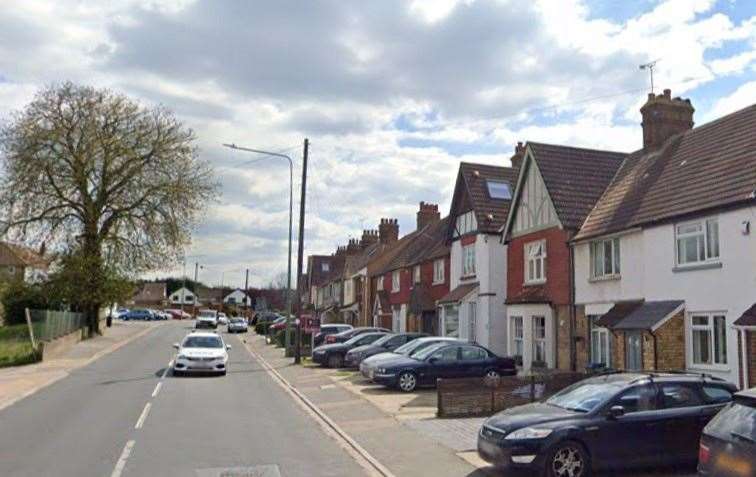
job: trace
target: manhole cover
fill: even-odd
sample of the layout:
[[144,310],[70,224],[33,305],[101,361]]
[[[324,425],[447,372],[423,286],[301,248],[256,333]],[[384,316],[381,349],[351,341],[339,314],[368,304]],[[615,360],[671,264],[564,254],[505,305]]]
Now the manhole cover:
[[281,477],[279,469],[277,465],[257,465],[259,466],[245,467],[236,467],[220,468],[200,469],[196,470],[197,477]]

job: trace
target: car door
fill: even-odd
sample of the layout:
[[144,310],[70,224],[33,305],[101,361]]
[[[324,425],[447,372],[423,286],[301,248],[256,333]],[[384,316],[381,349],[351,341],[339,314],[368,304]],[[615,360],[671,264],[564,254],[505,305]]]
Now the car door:
[[476,377],[483,376],[489,363],[488,360],[488,353],[481,348],[474,346],[462,346],[460,350],[459,372],[457,377]]
[[388,351],[392,351],[402,345],[406,343],[406,335],[400,335],[392,338],[387,341],[383,346],[384,349]]
[[448,379],[458,377],[459,352],[460,346],[447,346],[435,352],[428,358],[425,376],[428,384],[434,384],[438,378],[443,378]]
[[660,447],[660,458],[670,463],[674,461],[688,461],[696,459],[702,426],[700,424],[704,402],[696,383],[657,382],[660,391],[661,405],[660,416],[661,422],[659,428],[661,438]]
[[[598,465],[605,467],[620,467],[630,465],[640,465],[653,464],[658,457],[659,437],[659,417],[657,387],[652,383],[634,385],[622,392],[602,408],[603,419],[585,428],[590,451]],[[622,406],[626,412],[616,418],[609,415],[609,410],[615,406]]]

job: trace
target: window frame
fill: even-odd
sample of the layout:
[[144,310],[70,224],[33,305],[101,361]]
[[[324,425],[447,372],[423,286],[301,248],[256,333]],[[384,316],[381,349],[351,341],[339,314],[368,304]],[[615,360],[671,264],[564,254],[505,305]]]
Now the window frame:
[[[589,356],[591,364],[602,364],[607,368],[611,368],[611,356],[612,358],[610,333],[609,328],[598,326],[594,323],[600,318],[600,315],[588,315],[589,335],[590,337]],[[594,355],[594,343],[598,342],[599,346],[598,350],[599,354],[606,354],[605,361],[598,361]],[[605,340],[605,346],[601,347],[601,340]]]
[[[532,355],[532,362],[537,362],[548,363],[548,358],[547,353],[548,349],[547,340],[547,331],[546,316],[534,315],[531,318],[531,324],[533,348]],[[542,328],[543,332],[543,337],[538,337],[537,330]],[[542,359],[538,359],[539,350],[542,346]],[[535,324],[539,321],[542,321],[543,325],[542,327]]]
[[[486,180],[486,188],[489,198],[493,200],[512,200],[512,189],[509,183],[505,181],[497,180]],[[491,188],[492,184],[494,187],[498,187],[505,186],[508,197],[501,197],[496,195],[491,192]]]
[[[692,367],[723,369],[729,369],[730,365],[728,362],[728,347],[727,324],[726,313],[722,312],[690,312],[688,318],[688,323],[690,331],[689,336],[690,362]],[[695,337],[697,333],[706,333],[708,342],[706,351],[709,359],[706,361],[697,361],[696,352],[694,345],[696,341]],[[694,324],[695,318],[706,318],[706,324]],[[717,322],[721,322],[721,329],[717,329]],[[718,344],[718,338],[723,339]],[[719,360],[723,354],[723,360]]]
[[401,282],[400,271],[395,269],[392,273],[391,278],[392,282],[392,286],[391,290],[395,293],[400,291],[401,287]]
[[462,277],[470,277],[475,276],[476,272],[476,263],[475,242],[467,245],[462,246]]
[[444,259],[436,259],[433,266],[434,268],[433,280],[432,284],[443,284],[445,281],[445,263]]
[[420,284],[422,279],[421,269],[421,265],[415,265],[413,268],[413,284]]
[[[547,247],[545,239],[535,241],[524,244],[524,284],[529,285],[545,284],[547,280],[546,274],[547,258]],[[541,253],[537,256],[533,256],[531,250],[537,247],[541,247]],[[531,263],[533,264],[532,271],[533,273],[531,277]],[[540,275],[536,271],[540,271]]]
[[477,231],[477,221],[474,210],[470,210],[459,214],[455,219],[455,237],[459,237],[466,234],[473,233]]
[[[715,263],[720,263],[721,259],[721,243],[719,231],[719,218],[715,216],[678,223],[674,224],[674,260],[677,267],[683,268]],[[681,261],[681,241],[691,238],[697,238],[696,246],[698,249],[697,260],[693,261]],[[710,224],[715,224],[716,227],[711,229],[715,233],[711,234],[716,237],[716,256],[710,251]],[[698,226],[701,230],[697,232],[679,232],[682,227]],[[700,244],[698,239],[704,241]],[[700,254],[703,251],[703,259]],[[685,250],[687,253],[687,245]]]
[[[604,279],[621,278],[621,244],[620,237],[613,237],[611,238],[601,239],[590,242],[589,249],[590,273],[590,278],[599,280]],[[608,244],[611,250],[610,255],[609,271],[607,271],[606,250]],[[601,270],[596,270],[599,263],[601,266]],[[598,259],[600,252],[600,261]]]
[[[524,353],[524,317],[519,315],[511,316],[510,317],[511,345],[513,349],[509,352],[514,356],[518,356],[522,357]],[[517,332],[517,331],[519,331],[519,337]],[[519,355],[518,352],[518,347],[519,349]]]
[[383,290],[384,288],[384,281],[383,283],[384,278],[382,275],[378,277],[376,281],[376,290],[379,291]]

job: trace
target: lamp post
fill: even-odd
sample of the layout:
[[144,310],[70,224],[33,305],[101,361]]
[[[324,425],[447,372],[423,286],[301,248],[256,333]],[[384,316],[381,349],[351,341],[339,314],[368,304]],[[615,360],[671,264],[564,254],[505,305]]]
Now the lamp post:
[[287,155],[280,153],[243,147],[238,146],[234,144],[223,144],[223,146],[236,150],[277,157],[286,159],[289,163],[290,177],[289,204],[288,260],[287,271],[287,281],[286,300],[287,314],[286,318],[285,341],[286,349],[288,352],[290,345],[291,321],[291,282],[292,248],[292,229],[293,207],[293,160]]

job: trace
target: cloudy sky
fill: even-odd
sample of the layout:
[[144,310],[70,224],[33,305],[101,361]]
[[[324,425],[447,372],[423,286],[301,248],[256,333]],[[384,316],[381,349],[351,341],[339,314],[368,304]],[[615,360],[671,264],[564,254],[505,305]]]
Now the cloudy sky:
[[241,268],[250,267],[253,285],[265,284],[286,268],[288,209],[288,166],[272,158],[249,163],[255,157],[220,147],[224,142],[291,153],[298,175],[303,137],[311,139],[305,253],[329,253],[365,228],[375,228],[380,217],[398,217],[402,234],[412,230],[419,200],[437,203],[447,212],[459,161],[507,165],[515,142],[528,140],[630,151],[642,143],[638,111],[650,86],[648,76],[638,65],[658,58],[655,85],[692,99],[697,125],[756,102],[756,3],[751,0],[509,0],[242,1],[152,0],[69,1],[61,0],[2,0],[0,15],[0,119],[26,103],[41,85],[64,80],[114,88],[150,104],[163,103],[197,131],[202,155],[214,163],[223,188],[220,202],[213,205],[186,253],[205,266],[199,277],[210,283],[242,284]]

